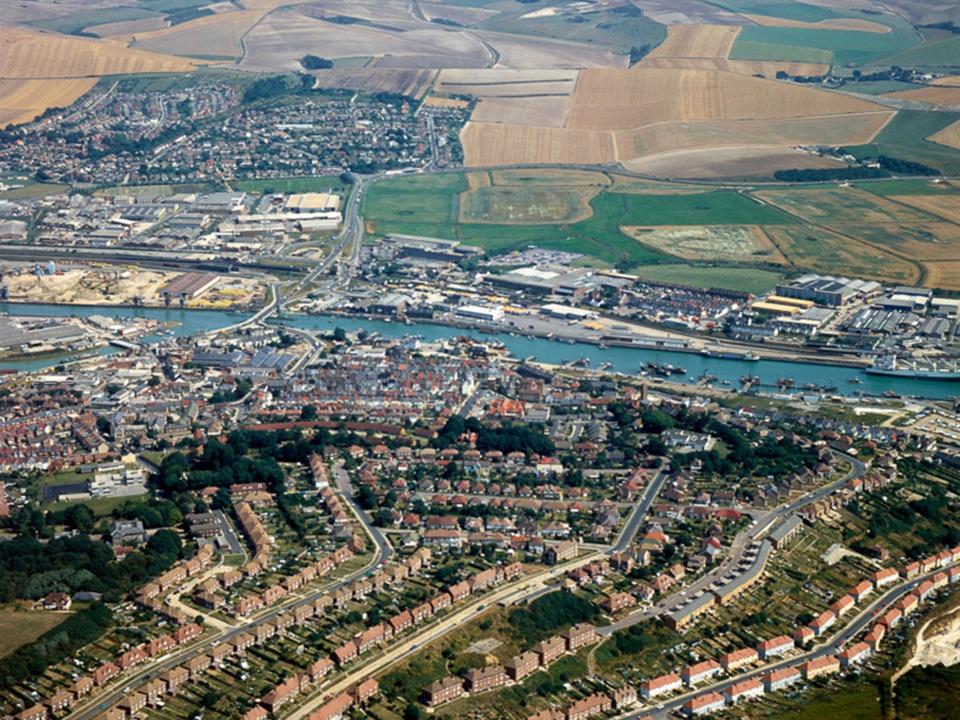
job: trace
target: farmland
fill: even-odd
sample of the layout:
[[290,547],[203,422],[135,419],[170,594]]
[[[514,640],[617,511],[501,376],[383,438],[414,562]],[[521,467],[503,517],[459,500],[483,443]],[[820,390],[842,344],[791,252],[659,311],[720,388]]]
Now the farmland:
[[960,154],[957,150],[929,139],[960,119],[960,113],[914,110],[900,110],[870,144],[854,145],[846,148],[858,157],[874,157],[881,154],[920,162],[938,169],[946,174],[957,174],[960,170]]
[[939,144],[955,149],[960,150],[960,119],[947,127],[931,135],[929,139]]
[[666,40],[649,54],[649,58],[727,58],[740,31],[740,27],[728,25],[692,25],[674,25],[669,27]]
[[187,72],[195,68],[195,63],[177,57],[129,49],[118,43],[107,41],[65,36],[15,28],[7,28],[4,32],[4,43],[0,50],[0,77],[13,79],[18,78],[85,78],[115,74],[165,72]]
[[49,108],[69,106],[92,88],[97,83],[95,78],[70,78],[66,79],[20,80],[0,80],[0,126],[29,122]]
[[150,32],[133,32],[131,39],[131,47],[167,54],[201,58],[208,58],[212,57],[230,59],[239,57],[242,53],[241,43],[244,36],[262,17],[262,12],[254,10],[245,10],[211,15],[196,19],[189,22]]
[[647,265],[668,266],[675,277],[687,273],[726,288],[717,278],[727,271],[756,276],[758,282],[765,283],[780,274],[807,270],[953,288],[960,259],[960,226],[951,222],[958,193],[952,187],[914,180],[865,183],[853,188],[785,186],[773,189],[729,188],[706,190],[695,186],[653,182],[616,174],[576,170],[511,169],[383,180],[372,187],[362,207],[371,234],[400,233],[441,237],[478,245],[495,254],[531,245],[586,254],[602,267],[623,262],[637,272]]

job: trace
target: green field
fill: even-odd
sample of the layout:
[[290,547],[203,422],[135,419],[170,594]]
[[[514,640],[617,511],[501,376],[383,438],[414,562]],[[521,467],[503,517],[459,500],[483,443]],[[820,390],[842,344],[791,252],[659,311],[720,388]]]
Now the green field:
[[960,36],[949,37],[949,38],[924,42],[920,45],[897,53],[897,54],[882,59],[883,66],[896,65],[909,68],[943,70],[960,68]]
[[892,28],[890,33],[879,33],[855,31],[753,26],[744,27],[735,43],[730,56],[736,59],[769,60],[801,60],[797,55],[797,48],[828,53],[837,66],[862,66],[907,50],[920,44],[921,40],[914,30],[908,26],[890,22]]
[[[726,188],[692,192],[690,186],[662,184],[633,188],[614,174],[614,185],[599,186],[594,176],[584,175],[582,185],[570,184],[574,177],[563,177],[563,184],[551,186],[546,177],[554,171],[524,170],[492,173],[495,185],[470,188],[465,173],[388,178],[370,187],[362,212],[371,236],[400,233],[459,240],[497,254],[532,246],[584,254],[596,267],[618,267],[643,277],[699,287],[718,287],[761,292],[773,286],[787,274],[799,271],[838,272],[854,276],[903,283],[919,282],[922,277],[920,265],[910,259],[914,251],[928,246],[942,256],[941,244],[955,237],[941,219],[908,206],[881,200],[887,196],[956,193],[954,189],[922,179],[863,181],[852,190],[829,185],[790,185],[754,190]],[[713,258],[707,255],[680,259],[654,244],[640,242],[621,231],[622,227],[675,227],[679,226],[730,228],[760,225],[788,261],[782,270],[761,257]],[[597,193],[589,202],[592,216],[578,222],[548,221],[547,217],[573,213],[577,197]],[[489,222],[470,221],[487,215]],[[906,253],[900,258],[888,251]]]
[[865,81],[861,82],[850,82],[842,88],[843,91],[857,94],[878,95],[889,93],[904,91],[915,90],[921,87],[916,84],[896,81]]
[[746,718],[761,717],[771,720],[881,720],[883,716],[877,687],[866,681],[855,683],[833,683],[828,687],[814,681],[811,691],[786,696],[778,693],[767,696],[769,702],[774,704],[775,709],[771,712],[766,702],[763,708],[755,713],[746,711]]
[[309,177],[293,177],[240,180],[231,183],[231,187],[238,191],[264,193],[273,192],[282,193],[331,192],[343,194],[349,191],[350,185],[342,180],[337,176],[311,176]]
[[44,510],[55,512],[61,511],[73,505],[86,505],[98,517],[104,517],[109,516],[114,509],[121,507],[128,501],[132,502],[145,501],[149,499],[149,493],[122,497],[101,497],[83,501],[67,501],[51,503],[44,506]]
[[703,288],[717,288],[737,290],[758,294],[768,292],[785,279],[785,275],[777,272],[751,268],[691,265],[687,264],[665,264],[634,268],[630,272],[645,280]]
[[632,47],[645,45],[656,46],[666,38],[665,26],[646,17],[637,9],[627,5],[618,10],[593,12],[588,15],[562,15],[521,18],[535,8],[522,4],[513,6],[519,9],[501,13],[476,25],[483,29],[502,32],[529,35],[583,43],[624,53],[628,53]]
[[938,169],[945,174],[952,175],[960,174],[960,151],[930,141],[926,138],[960,119],[960,113],[912,110],[900,110],[871,144],[845,148],[859,159],[884,155],[922,163]]
[[96,25],[124,21],[135,20],[159,16],[158,12],[137,7],[120,6],[116,7],[96,9],[33,22],[32,25],[44,29],[69,34],[79,33],[85,28]]
[[792,2],[785,0],[778,2],[770,2],[766,0],[712,0],[711,4],[739,13],[762,15],[806,22],[816,22],[841,17],[857,16],[855,12],[843,15],[826,7],[800,2]]
[[68,613],[29,610],[26,605],[18,605],[13,604],[0,607],[0,657],[4,657],[20,647],[33,641],[69,617]]

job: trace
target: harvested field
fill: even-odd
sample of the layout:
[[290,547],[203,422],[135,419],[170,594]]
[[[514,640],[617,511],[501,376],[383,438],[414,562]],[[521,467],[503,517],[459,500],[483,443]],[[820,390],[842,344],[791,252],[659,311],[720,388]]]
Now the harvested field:
[[552,188],[540,186],[519,187],[480,187],[461,194],[459,205],[460,210],[459,219],[460,223],[488,223],[517,225],[575,223],[589,218],[592,213],[590,200],[600,191],[601,187],[563,188]]
[[576,186],[597,185],[608,186],[612,184],[610,177],[603,173],[583,170],[558,169],[554,170],[533,170],[508,169],[493,171],[489,173],[493,185],[499,186],[508,185],[523,185]]
[[832,168],[841,167],[836,162],[788,147],[766,146],[730,146],[670,151],[629,160],[623,163],[628,169],[650,175],[674,178],[701,179],[744,179],[769,178],[778,170],[789,169]]
[[663,68],[680,68],[722,71],[745,75],[761,75],[766,78],[772,79],[776,78],[777,73],[781,71],[793,76],[823,76],[830,67],[824,64],[783,61],[756,61],[732,60],[721,58],[653,58],[649,57],[642,60],[636,67]]
[[29,80],[0,80],[0,126],[30,122],[49,108],[67,107],[91,89],[98,81],[94,78],[69,78],[63,79]]
[[840,30],[855,31],[885,34],[891,32],[891,28],[886,25],[872,21],[854,18],[835,18],[811,22],[802,21],[764,15],[757,15],[742,13],[743,16],[758,25],[768,27],[778,27],[817,30]]
[[690,261],[714,261],[757,262],[786,264],[786,259],[758,226],[704,226],[642,227],[633,226],[621,228],[625,233],[649,247]]
[[960,193],[944,193],[942,194],[908,195],[899,195],[895,197],[896,202],[902,203],[919,209],[953,223],[960,225]]
[[419,99],[428,91],[437,71],[416,69],[352,68],[314,71],[317,88],[340,88],[369,93],[385,92],[399,94]]
[[933,87],[929,87],[898,92],[888,94],[886,97],[894,98],[918,102],[923,102],[942,107],[955,108],[960,107],[960,87]]
[[177,57],[130,49],[117,42],[90,39],[8,27],[3,29],[4,42],[0,49],[0,78],[73,78],[132,73],[187,72],[195,68],[196,63]]
[[247,10],[210,15],[150,33],[136,33],[130,39],[133,47],[175,55],[201,57],[226,57],[233,58],[242,55],[242,39],[251,28],[262,18],[264,13],[258,10]]
[[480,22],[497,14],[497,10],[486,9],[479,7],[470,7],[442,4],[435,2],[420,2],[419,6],[424,15],[430,20],[438,18],[452,21],[464,25],[471,25]]
[[793,188],[782,190],[765,190],[754,193],[756,197],[800,217],[809,222],[834,226],[840,225],[907,224],[927,223],[937,221],[937,217],[917,209],[872,194],[860,188],[850,187],[846,188]]
[[960,150],[960,120],[943,129],[928,138],[929,140],[948,147]]
[[461,135],[466,166],[480,166],[518,164],[599,164],[613,161],[617,158],[612,133],[558,128],[540,128],[490,123],[480,123],[471,121],[465,127]]
[[564,69],[524,69],[494,68],[481,68],[477,69],[442,69],[439,80],[441,87],[466,85],[471,86],[488,86],[493,88],[503,84],[524,83],[575,82],[578,74],[578,70]]
[[624,160],[663,153],[683,151],[688,149],[733,146],[744,147],[744,139],[749,139],[752,146],[775,146],[779,150],[790,146],[821,143],[831,145],[862,144],[871,141],[885,126],[893,115],[891,110],[835,116],[783,119],[775,123],[759,120],[718,120],[714,121],[661,123],[616,133],[619,156]]
[[519,82],[488,84],[463,84],[443,83],[441,92],[458,95],[467,95],[484,98],[499,98],[553,96],[569,97],[574,90],[575,80],[559,80],[558,81],[536,82]]
[[701,0],[634,0],[634,4],[642,9],[645,15],[651,19],[668,26],[688,24],[726,24],[737,25],[742,24],[743,20],[738,14]]
[[458,108],[463,109],[469,107],[470,103],[467,101],[460,99],[439,97],[432,95],[426,99],[424,103],[427,107],[450,108]]
[[924,268],[926,273],[925,280],[925,286],[941,288],[947,290],[960,290],[960,261],[947,261],[949,262],[925,263]]
[[566,121],[570,102],[568,96],[546,97],[481,98],[478,103],[471,117],[472,122],[507,124],[537,128],[562,128]]
[[729,73],[713,72],[705,70],[640,68],[627,71],[592,69],[582,71],[574,94],[568,127],[593,130],[625,130],[659,122],[697,120],[774,119],[867,112],[880,109],[876,104],[840,94]]
[[738,26],[726,25],[708,25],[686,24],[668,26],[668,35],[665,41],[652,51],[647,57],[654,58],[727,58],[740,30]]
[[107,23],[86,27],[84,31],[103,38],[116,37],[125,37],[139,33],[145,33],[163,29],[168,27],[167,21],[160,16]]
[[837,272],[837,268],[842,268],[846,275],[912,284],[920,280],[920,270],[915,265],[866,243],[858,242],[848,236],[802,226],[767,226],[763,229],[792,266],[828,274]]
[[324,56],[330,58],[374,56],[378,66],[403,68],[484,67],[490,62],[489,53],[481,42],[465,33],[453,32],[421,23],[422,29],[399,32],[381,29],[365,23],[340,24],[309,17],[295,9],[282,9],[268,15],[245,38],[247,53],[240,66],[254,70],[298,70],[300,58],[321,48]]
[[889,251],[909,260],[921,262],[937,262],[945,260],[960,260],[960,228],[950,223],[941,222],[915,225],[905,225],[865,224],[861,226],[838,226],[838,231],[854,236],[858,239],[868,242],[880,249]]
[[73,613],[67,612],[36,611],[28,609],[27,603],[6,604],[0,608],[0,657],[4,657],[20,647],[34,641],[39,637],[67,619]]
[[947,76],[936,79],[931,82],[931,85],[953,87],[960,87],[960,76],[956,75],[951,76]]
[[500,55],[497,68],[533,69],[601,67],[618,68],[626,68],[628,61],[627,56],[614,53],[608,50],[581,43],[576,43],[530,36],[524,36],[488,31],[470,32],[493,46]]
[[465,178],[467,182],[469,190],[474,190],[479,188],[490,187],[492,184],[490,173],[486,171],[482,171],[478,172],[471,172],[465,173]]

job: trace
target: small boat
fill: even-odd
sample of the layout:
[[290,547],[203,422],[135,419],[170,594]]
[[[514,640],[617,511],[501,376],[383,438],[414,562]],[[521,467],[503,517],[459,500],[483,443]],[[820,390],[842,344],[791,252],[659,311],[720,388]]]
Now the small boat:
[[852,377],[846,381],[850,384],[861,384],[862,380],[860,378],[856,377]]

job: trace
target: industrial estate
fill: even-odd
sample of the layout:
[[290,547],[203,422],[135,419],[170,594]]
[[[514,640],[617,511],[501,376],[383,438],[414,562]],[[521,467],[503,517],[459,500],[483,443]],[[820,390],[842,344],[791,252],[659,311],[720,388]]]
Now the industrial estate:
[[945,720],[957,717],[960,655],[960,6],[948,0],[102,0],[20,0],[3,5],[0,42],[0,717],[18,720],[645,720],[691,717],[811,720]]

